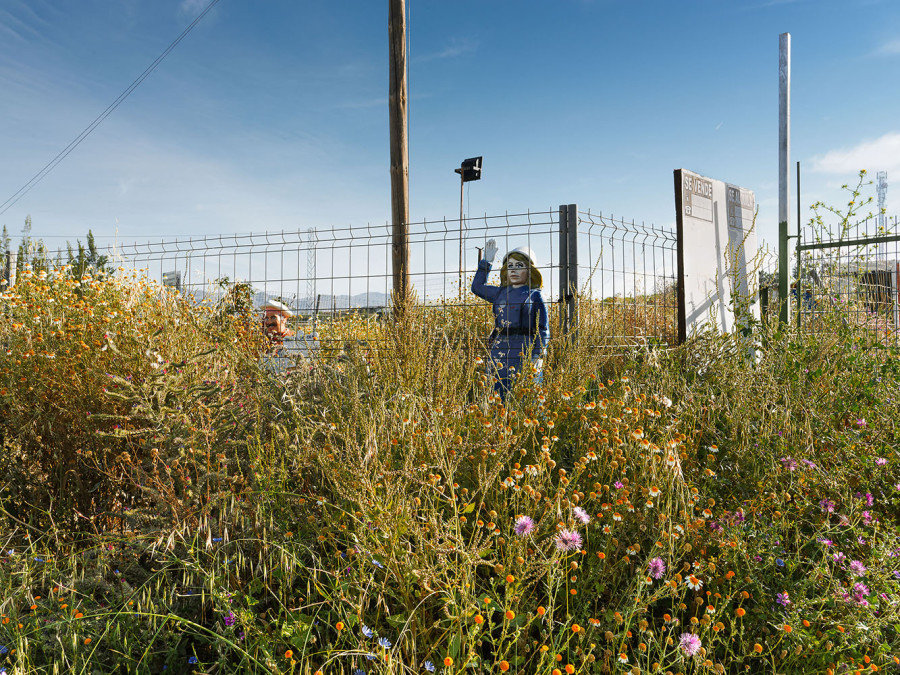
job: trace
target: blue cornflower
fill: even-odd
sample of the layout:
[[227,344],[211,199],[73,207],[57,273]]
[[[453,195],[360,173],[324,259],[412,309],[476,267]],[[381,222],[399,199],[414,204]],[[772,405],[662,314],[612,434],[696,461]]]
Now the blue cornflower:
[[45,560],[43,558],[35,557],[34,560],[41,563],[45,562]]
[[388,638],[383,637],[378,639],[378,645],[385,649],[389,649],[392,645],[392,644]]
[[781,567],[785,566],[785,562],[784,560],[780,558],[776,558],[775,563],[780,567]]
[[188,664],[197,664],[198,662],[198,660],[196,656],[190,656],[188,660]]
[[361,628],[361,630],[363,634],[366,638],[371,638],[377,634],[366,625],[364,623]]
[[430,661],[426,660],[423,665],[424,669],[428,671],[429,672],[434,672],[435,668],[434,664]]
[[384,567],[384,565],[374,558],[372,558],[371,561],[376,567],[383,569]]
[[212,540],[212,542],[220,542],[222,541],[222,537],[213,537]]
[[353,675],[366,675],[366,673],[364,670],[360,669],[357,669],[353,671]]
[[8,650],[8,647],[4,645],[0,645],[0,655],[6,654]]

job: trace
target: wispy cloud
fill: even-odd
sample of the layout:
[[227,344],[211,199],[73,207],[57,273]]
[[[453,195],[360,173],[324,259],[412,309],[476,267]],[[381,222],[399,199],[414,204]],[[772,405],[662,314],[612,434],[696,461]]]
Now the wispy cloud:
[[882,44],[876,51],[876,55],[883,56],[893,56],[900,55],[900,39],[895,39]]
[[179,20],[185,21],[193,21],[208,4],[208,0],[181,0],[177,9],[177,16]]
[[453,39],[449,45],[438,51],[430,52],[420,55],[412,54],[411,62],[423,62],[444,59],[454,58],[468,54],[473,53],[477,50],[477,43],[470,39]]
[[863,141],[852,147],[835,149],[813,158],[812,170],[821,173],[850,175],[866,168],[871,174],[878,170],[884,170],[891,171],[900,170],[900,132],[890,132],[876,139]]
[[797,2],[803,2],[806,0],[760,0],[753,2],[751,2],[743,6],[743,9],[748,10],[762,9],[776,6],[780,6],[799,3]]

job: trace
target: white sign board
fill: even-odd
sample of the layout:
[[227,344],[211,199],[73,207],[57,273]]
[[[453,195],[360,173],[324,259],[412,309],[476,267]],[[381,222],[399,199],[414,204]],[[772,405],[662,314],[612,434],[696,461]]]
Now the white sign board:
[[755,198],[753,191],[699,175],[679,168],[675,173],[676,216],[678,235],[679,301],[679,338],[683,340],[698,329],[712,322],[721,332],[730,332],[735,326],[735,304],[742,306],[755,318],[759,319],[759,306],[757,302],[758,278],[755,268],[757,241],[754,228]]

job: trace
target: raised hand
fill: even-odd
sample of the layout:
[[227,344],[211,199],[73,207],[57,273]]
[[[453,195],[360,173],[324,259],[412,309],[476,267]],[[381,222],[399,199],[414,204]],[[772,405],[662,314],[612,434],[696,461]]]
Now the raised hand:
[[492,263],[496,255],[497,251],[496,241],[493,239],[491,239],[486,242],[484,249],[483,258],[487,263]]

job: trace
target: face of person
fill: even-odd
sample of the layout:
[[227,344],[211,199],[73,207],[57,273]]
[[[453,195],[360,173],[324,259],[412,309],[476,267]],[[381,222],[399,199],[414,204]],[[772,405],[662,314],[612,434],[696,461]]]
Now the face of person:
[[264,330],[267,334],[279,336],[286,334],[287,330],[287,319],[283,312],[276,310],[271,310],[267,309],[264,314],[263,323]]
[[507,261],[506,265],[507,275],[510,285],[515,286],[520,286],[527,283],[529,274],[529,263],[510,257]]

